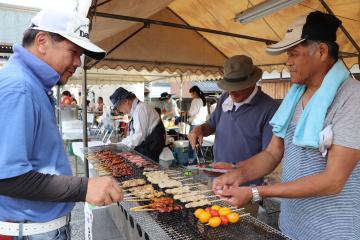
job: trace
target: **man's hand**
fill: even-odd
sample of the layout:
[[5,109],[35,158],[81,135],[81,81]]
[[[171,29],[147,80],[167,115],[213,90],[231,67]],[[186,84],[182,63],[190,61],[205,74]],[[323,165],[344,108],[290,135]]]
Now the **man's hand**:
[[200,127],[197,127],[193,129],[188,135],[188,139],[193,149],[195,149],[195,148],[198,143],[201,144],[203,143],[203,134]]
[[237,187],[244,182],[242,180],[241,173],[240,169],[236,169],[229,172],[218,177],[214,180],[212,185],[212,189],[215,194],[217,194],[218,191],[221,190],[225,189],[229,187]]
[[97,177],[95,178],[89,178],[88,183],[88,185],[86,197],[86,202],[87,202],[94,205],[101,206],[109,205],[109,204],[120,201],[123,199],[123,193],[121,188],[117,182],[111,177]]
[[217,195],[219,195],[222,200],[233,206],[240,207],[244,206],[252,200],[252,194],[251,187],[226,187],[221,190],[218,191]]

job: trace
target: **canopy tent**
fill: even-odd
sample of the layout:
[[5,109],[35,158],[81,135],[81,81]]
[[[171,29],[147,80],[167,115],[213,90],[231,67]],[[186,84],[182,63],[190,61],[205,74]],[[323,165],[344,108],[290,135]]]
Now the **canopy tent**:
[[[160,83],[158,82],[167,83],[176,83],[191,81],[199,81],[210,80],[215,79],[213,75],[202,74],[199,71],[198,74],[186,73],[177,73],[175,72],[171,73],[167,71],[162,72],[152,71],[148,71],[144,69],[139,71],[135,69],[125,70],[120,68],[118,69],[113,69],[93,68],[88,70],[87,71],[87,81],[88,85],[109,84],[120,84],[143,83]],[[74,75],[69,81],[68,84],[81,85],[84,78],[84,71],[78,69],[79,73]]]
[[[339,29],[338,34],[338,42],[346,65],[350,68],[359,61],[359,49],[360,36],[359,27],[360,15],[360,0],[306,0],[299,4],[287,8],[265,17],[246,24],[241,24],[233,20],[236,14],[263,1],[259,0],[226,0],[222,1],[212,0],[160,0],[156,1],[146,0],[126,0],[120,1],[108,0],[98,1],[92,21],[92,28],[91,39],[107,50],[111,50],[106,59],[95,64],[96,68],[116,68],[141,70],[142,69],[183,73],[196,73],[221,75],[221,66],[226,58],[238,54],[243,54],[251,56],[255,64],[270,72],[275,69],[281,71],[286,60],[286,55],[270,56],[265,51],[266,41],[270,42],[279,41],[284,34],[289,23],[298,17],[315,10],[326,11],[333,11],[342,21],[347,33]],[[156,21],[167,22],[226,32],[228,36],[200,31],[192,31],[166,26],[162,23],[157,26]],[[92,67],[96,62],[92,62],[87,65]]]

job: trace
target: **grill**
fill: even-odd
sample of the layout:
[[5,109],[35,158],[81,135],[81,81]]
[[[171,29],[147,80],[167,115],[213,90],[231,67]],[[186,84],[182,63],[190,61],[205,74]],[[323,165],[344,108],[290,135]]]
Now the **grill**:
[[[193,240],[210,239],[214,240],[241,239],[249,240],[266,239],[270,240],[281,239],[289,239],[277,230],[265,224],[253,217],[249,216],[243,216],[237,224],[231,224],[214,228],[203,224],[198,221],[193,214],[194,209],[185,209],[180,212],[163,213],[153,212],[130,212],[129,208],[147,204],[142,202],[128,202],[124,201],[119,204],[119,210],[124,214],[126,219],[130,222],[130,226],[142,236],[146,239],[151,239],[156,240],[163,239],[188,240],[195,239]],[[122,145],[108,145],[88,148],[84,152],[93,153],[100,150],[109,149],[115,153],[125,151],[129,151],[141,155],[137,152],[133,151]],[[120,181],[136,178],[143,177],[142,173],[142,169],[137,168],[133,163],[127,162],[134,167],[135,175],[131,176],[116,178]],[[219,205],[227,206],[224,202]],[[181,168],[175,168],[178,170],[184,170]],[[143,156],[147,160],[151,160]]]

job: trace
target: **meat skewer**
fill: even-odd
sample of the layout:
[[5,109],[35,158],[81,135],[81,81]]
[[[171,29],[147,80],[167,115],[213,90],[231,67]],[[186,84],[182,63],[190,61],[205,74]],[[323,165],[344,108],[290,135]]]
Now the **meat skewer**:
[[211,200],[211,201],[207,199],[202,199],[204,200],[196,201],[197,202],[192,202],[185,204],[185,208],[193,208],[200,207],[208,205],[212,205],[210,204],[214,202],[218,202],[223,201],[219,199],[217,200]]
[[150,204],[142,206],[130,208],[132,209],[129,210],[134,211],[143,211],[143,210],[147,211],[147,208],[155,210],[161,212],[168,212],[179,211],[183,209],[183,207],[179,205],[174,204],[174,200],[171,198],[154,198]]
[[180,199],[192,196],[199,195],[203,193],[211,191],[212,190],[207,190],[203,191],[192,191],[180,194],[174,194],[173,198],[176,199]]
[[130,180],[122,182],[121,186],[124,188],[129,188],[139,186],[146,184],[146,181],[143,179],[134,179]]
[[207,196],[206,196],[202,194],[200,195],[190,196],[179,199],[182,203],[190,202],[194,202],[206,199],[208,199]]
[[175,180],[163,180],[165,181],[160,181],[158,185],[161,188],[166,188],[181,187],[182,185],[183,184],[179,181]]
[[177,194],[181,194],[190,192],[190,188],[192,188],[188,186],[184,186],[182,187],[167,189],[165,191],[166,193],[175,195]]

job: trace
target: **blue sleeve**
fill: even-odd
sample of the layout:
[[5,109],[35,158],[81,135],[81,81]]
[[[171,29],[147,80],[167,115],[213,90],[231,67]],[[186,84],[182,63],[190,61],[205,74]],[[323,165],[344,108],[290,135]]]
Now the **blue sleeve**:
[[212,129],[216,130],[217,123],[219,122],[221,116],[222,110],[222,104],[228,96],[228,93],[225,93],[220,97],[218,102],[217,103],[216,107],[214,111],[210,116],[210,117],[207,122]]
[[269,123],[276,111],[279,106],[280,105],[276,102],[274,102],[270,108],[266,115],[265,122],[263,127],[262,142],[262,150],[266,149],[266,148],[270,142],[273,134],[272,130],[272,126]]
[[0,143],[0,179],[4,179],[19,176],[33,169],[30,162],[32,154],[32,150],[35,137],[36,117],[36,108],[30,96],[24,91],[18,90],[20,91],[0,91]]

